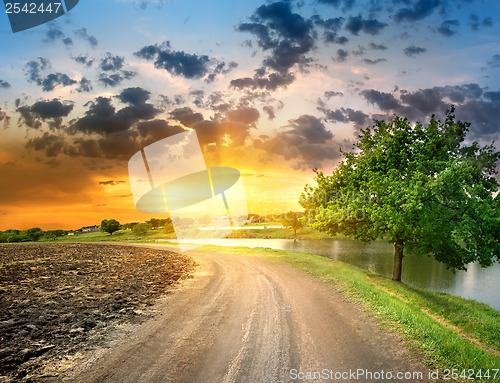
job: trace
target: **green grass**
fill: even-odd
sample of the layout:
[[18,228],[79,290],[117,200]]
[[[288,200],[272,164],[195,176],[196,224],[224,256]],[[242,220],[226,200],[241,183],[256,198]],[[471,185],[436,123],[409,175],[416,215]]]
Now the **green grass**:
[[[304,271],[333,285],[353,300],[361,302],[372,315],[376,316],[385,327],[398,332],[415,347],[422,351],[427,360],[434,368],[445,369],[472,370],[500,368],[500,312],[484,304],[454,296],[429,291],[393,281],[360,268],[341,262],[315,255],[260,248],[256,249],[232,247],[204,246],[200,250],[260,256],[275,262],[284,262]],[[491,382],[500,380],[500,371],[496,379],[480,379],[475,381]]]

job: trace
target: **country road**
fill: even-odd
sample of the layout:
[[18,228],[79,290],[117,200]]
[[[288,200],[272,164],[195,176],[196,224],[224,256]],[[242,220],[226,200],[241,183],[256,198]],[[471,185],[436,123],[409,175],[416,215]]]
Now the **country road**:
[[[363,312],[357,304],[348,301],[332,287],[292,267],[256,257],[194,251],[190,254],[201,264],[194,278],[186,281],[158,304],[158,315],[135,328],[133,333],[123,337],[111,347],[92,354],[62,381],[71,382],[108,382],[133,383],[198,382],[202,383],[223,382],[252,382],[385,381],[390,382],[427,381],[428,368],[418,361],[418,356],[404,345],[396,334],[381,329],[376,320]],[[353,375],[358,369],[374,374],[371,378],[365,374]],[[407,380],[396,374],[407,372]],[[423,379],[411,373],[423,372]],[[323,376],[311,376],[315,372],[323,372]],[[393,379],[382,379],[388,377],[389,371]]]

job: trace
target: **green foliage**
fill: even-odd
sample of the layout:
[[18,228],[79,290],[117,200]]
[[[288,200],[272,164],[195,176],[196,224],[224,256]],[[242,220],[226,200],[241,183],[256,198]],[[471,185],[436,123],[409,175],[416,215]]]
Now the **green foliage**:
[[430,255],[454,269],[465,269],[468,263],[476,261],[485,267],[500,259],[500,203],[492,195],[498,191],[499,185],[495,178],[495,165],[500,156],[500,152],[494,152],[493,145],[481,147],[475,142],[468,146],[464,142],[469,124],[454,121],[453,108],[443,123],[432,118],[427,127],[420,124],[413,126],[405,119],[396,116],[389,122],[375,121],[374,126],[362,131],[353,153],[344,153],[344,161],[336,168],[330,177],[316,171],[316,187],[306,186],[300,202],[314,228],[334,234],[340,233],[365,241],[385,237],[399,244],[402,250],[410,249],[413,253]]
[[114,219],[107,220],[105,219],[101,221],[101,224],[100,231],[109,233],[111,236],[113,232],[114,232],[119,230],[121,226],[119,222]]
[[295,237],[297,233],[298,232],[296,231],[304,226],[303,222],[301,218],[302,214],[298,212],[289,211],[283,215],[282,222],[283,226],[290,228],[294,230],[294,235]]
[[44,232],[42,229],[37,227],[38,228],[31,228],[27,230],[26,235],[29,241],[37,241],[43,236]]
[[149,223],[145,223],[147,222],[143,223],[139,223],[135,225],[132,229],[132,232],[136,235],[144,235],[148,233],[148,232],[152,227],[153,226]]

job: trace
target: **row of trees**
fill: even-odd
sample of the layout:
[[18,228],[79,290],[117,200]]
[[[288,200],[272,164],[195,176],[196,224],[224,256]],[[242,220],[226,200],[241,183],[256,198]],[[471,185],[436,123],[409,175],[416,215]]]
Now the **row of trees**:
[[44,231],[38,227],[34,227],[24,231],[12,229],[7,230],[2,232],[0,230],[0,243],[8,243],[23,242],[38,241],[41,239],[53,240],[54,239],[66,235],[69,231],[58,229],[60,230],[52,230]]

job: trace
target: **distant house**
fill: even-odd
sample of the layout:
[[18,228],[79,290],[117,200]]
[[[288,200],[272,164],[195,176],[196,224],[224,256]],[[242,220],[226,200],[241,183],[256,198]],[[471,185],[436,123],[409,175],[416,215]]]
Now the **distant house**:
[[100,229],[100,225],[94,225],[92,226],[82,227],[82,232],[98,232]]

